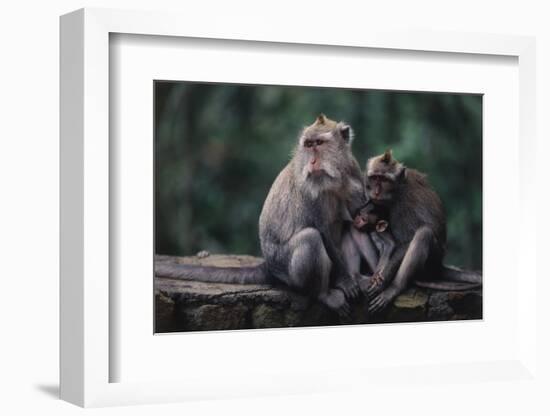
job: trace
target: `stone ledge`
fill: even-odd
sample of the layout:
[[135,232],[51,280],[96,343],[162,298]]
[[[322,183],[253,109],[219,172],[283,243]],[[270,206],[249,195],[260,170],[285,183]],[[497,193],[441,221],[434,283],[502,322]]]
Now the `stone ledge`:
[[[368,317],[366,300],[362,299],[355,304],[351,319],[346,322],[340,321],[337,315],[318,302],[295,293],[284,287],[276,287],[268,285],[249,285],[205,283],[196,281],[185,281],[155,276],[155,332],[170,332],[292,327],[349,324],[411,322],[454,320],[482,319],[482,294],[480,290],[450,292],[411,288],[395,299],[392,306],[381,314]],[[234,267],[257,264],[261,259],[250,256],[224,255],[211,255],[204,258],[186,257],[155,256],[155,261]]]

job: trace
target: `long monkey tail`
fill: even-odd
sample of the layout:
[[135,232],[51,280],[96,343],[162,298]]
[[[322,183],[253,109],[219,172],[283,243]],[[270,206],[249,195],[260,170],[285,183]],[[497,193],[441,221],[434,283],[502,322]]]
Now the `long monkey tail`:
[[229,267],[204,266],[174,263],[155,262],[154,270],[155,276],[175,279],[216,283],[256,284],[268,283],[268,273],[266,263],[263,262],[255,266]]
[[482,283],[482,277],[481,273],[465,270],[452,266],[444,265],[442,269],[441,280],[425,281],[414,281],[417,286],[430,289],[452,291],[461,291],[475,289],[481,287]]

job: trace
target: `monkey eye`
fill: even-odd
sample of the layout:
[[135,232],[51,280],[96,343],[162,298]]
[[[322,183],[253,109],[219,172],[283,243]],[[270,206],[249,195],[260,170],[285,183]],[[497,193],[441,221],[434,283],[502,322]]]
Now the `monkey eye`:
[[313,146],[314,145],[314,141],[312,140],[305,140],[304,143],[304,147],[309,148]]
[[370,176],[369,175],[369,179],[374,181],[381,182],[389,182],[389,180],[386,176],[382,175],[375,174]]
[[317,139],[315,142],[316,145],[319,146],[323,144],[324,143],[323,140]]

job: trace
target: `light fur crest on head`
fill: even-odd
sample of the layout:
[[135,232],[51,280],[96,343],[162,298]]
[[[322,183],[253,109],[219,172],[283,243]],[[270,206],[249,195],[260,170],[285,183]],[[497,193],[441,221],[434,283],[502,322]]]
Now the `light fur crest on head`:
[[315,120],[311,125],[304,127],[302,132],[300,144],[304,143],[303,142],[304,136],[308,136],[312,134],[316,135],[321,134],[328,133],[332,135],[339,135],[345,142],[349,144],[353,139],[353,131],[347,123],[343,122],[337,122],[327,117],[322,113],[315,119]]
[[404,165],[393,158],[391,149],[387,149],[382,155],[375,156],[368,159],[367,164],[367,176],[378,175],[384,176],[388,178],[393,181],[396,181],[405,169]]
[[332,120],[324,115],[325,114],[321,113],[316,118],[314,122],[309,126],[304,129],[307,130],[312,129],[319,130],[330,130],[335,129],[337,125],[336,121]]
[[382,162],[387,164],[391,163],[393,159],[392,155],[392,151],[389,147],[384,153],[382,156],[381,160]]

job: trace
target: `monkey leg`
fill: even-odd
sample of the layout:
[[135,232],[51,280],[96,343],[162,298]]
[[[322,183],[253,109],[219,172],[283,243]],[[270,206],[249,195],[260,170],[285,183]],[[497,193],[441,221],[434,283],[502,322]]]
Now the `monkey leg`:
[[350,232],[345,232],[342,238],[342,252],[345,264],[349,274],[352,276],[354,276],[360,272],[360,268],[361,256],[359,249],[356,244]]
[[343,245],[344,254],[347,256],[346,261],[349,265],[348,269],[351,275],[356,279],[358,287],[361,293],[366,296],[372,285],[371,281],[374,276],[364,276],[360,274],[360,256],[365,260],[371,272],[375,271],[379,262],[378,251],[375,245],[371,239],[368,233],[360,231],[351,226],[349,232],[344,236]]
[[350,313],[350,307],[342,290],[329,288],[332,263],[324,246],[321,235],[315,228],[306,228],[293,236],[289,242],[289,246],[291,253],[287,283],[290,287],[306,293],[316,298],[331,309],[338,313],[339,317],[348,317]]
[[374,313],[378,312],[386,308],[393,299],[405,290],[414,275],[424,267],[430,253],[434,237],[432,230],[427,227],[421,227],[416,232],[406,251],[405,255],[395,277],[389,286],[371,300],[369,307],[369,312]]
[[365,276],[360,273],[361,257],[367,262],[371,273],[378,262],[378,252],[368,234],[364,232],[360,232],[351,226],[349,233],[345,233],[342,244],[342,248],[347,268],[350,275],[355,279],[358,291],[366,297],[368,289],[371,285],[370,283],[372,276]]
[[334,287],[335,287],[343,291],[348,300],[355,300],[360,294],[360,289],[357,283],[355,276],[349,274],[344,258],[341,252],[341,247],[336,246],[333,239],[328,231],[320,231],[323,245],[331,262],[331,275],[335,276]]
[[379,256],[378,251],[371,239],[368,233],[362,232],[358,230],[351,226],[350,229],[349,234],[353,240],[361,256],[364,258],[368,265],[371,272],[373,272],[376,270],[379,260]]
[[[398,246],[393,250],[393,254],[390,255],[388,261],[381,268],[376,270],[377,278],[373,274],[372,284],[369,285],[367,291],[367,298],[371,299],[378,295],[392,280],[396,275],[409,246],[408,244]],[[379,280],[382,284],[380,288],[377,283]]]
[[390,264],[390,259],[395,250],[395,240],[389,231],[387,230],[381,232],[375,232],[371,233],[371,238],[380,251],[380,259],[375,271],[370,281],[365,294],[366,294],[368,298],[372,298],[377,295],[386,287],[389,282],[390,278],[388,271]]

